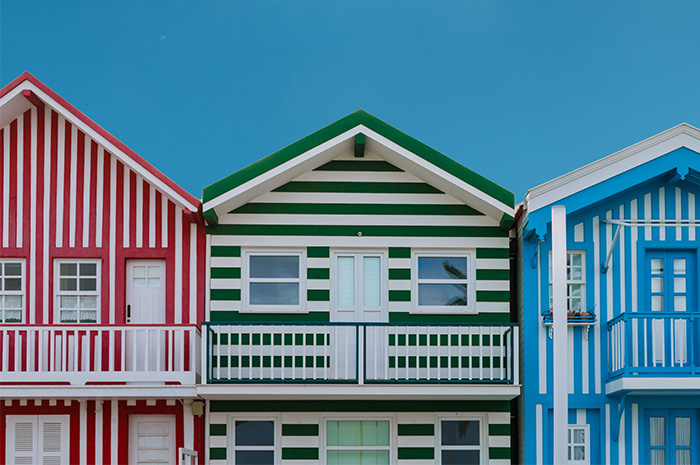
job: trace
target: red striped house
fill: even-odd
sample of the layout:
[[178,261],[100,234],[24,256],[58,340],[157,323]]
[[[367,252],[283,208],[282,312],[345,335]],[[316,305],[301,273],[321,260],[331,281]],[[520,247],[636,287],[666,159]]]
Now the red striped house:
[[202,420],[196,394],[200,363],[200,321],[204,320],[205,234],[198,199],[192,196],[30,74],[24,73],[0,91],[0,437],[0,463],[172,463],[189,450],[202,451]]

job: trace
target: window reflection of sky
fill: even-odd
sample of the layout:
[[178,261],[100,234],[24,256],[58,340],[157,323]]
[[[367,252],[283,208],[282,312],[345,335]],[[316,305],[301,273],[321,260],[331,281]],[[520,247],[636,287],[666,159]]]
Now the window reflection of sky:
[[299,305],[299,283],[250,283],[250,305]]
[[266,256],[250,256],[250,278],[299,278],[299,256]]
[[236,421],[235,431],[236,445],[256,446],[261,445],[274,445],[274,423],[271,421]]
[[467,306],[467,289],[465,284],[419,284],[419,305],[424,306]]
[[466,257],[418,257],[418,277],[421,279],[461,279],[448,273],[445,265],[455,268],[457,272],[461,274],[462,280],[467,274],[467,261]]

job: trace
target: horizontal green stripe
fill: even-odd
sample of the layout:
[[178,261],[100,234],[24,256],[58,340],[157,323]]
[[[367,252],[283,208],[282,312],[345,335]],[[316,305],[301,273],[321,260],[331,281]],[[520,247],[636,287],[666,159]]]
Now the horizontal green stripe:
[[241,278],[241,268],[211,268],[211,278]]
[[226,436],[227,432],[227,425],[225,424],[210,424],[210,435],[213,436]]
[[458,412],[510,412],[510,401],[457,401],[453,400],[441,401],[421,400],[420,402],[412,401],[388,400],[315,400],[285,400],[263,401],[237,400],[211,400],[210,405],[210,412],[443,412],[447,411]]
[[411,276],[411,270],[409,269],[389,269],[389,279],[392,280],[410,280]]
[[479,269],[475,271],[477,280],[510,280],[510,270],[501,270],[483,269]]
[[398,460],[416,460],[421,459],[430,460],[434,459],[434,448],[424,448],[414,447],[410,448],[402,447],[398,447]]
[[411,291],[407,290],[389,290],[388,296],[390,302],[409,302],[411,299]]
[[282,436],[319,436],[319,424],[282,424]]
[[510,295],[509,291],[481,291],[477,290],[476,294],[476,298],[477,302],[510,302]]
[[307,268],[307,279],[330,279],[330,270],[327,268]]
[[389,250],[389,258],[410,258],[411,256],[411,249],[408,247],[390,247]]
[[457,314],[413,314],[406,312],[389,312],[389,321],[393,323],[485,323],[504,323],[510,321],[510,312],[498,313]]
[[398,424],[398,436],[434,436],[434,424]]
[[510,424],[489,424],[489,436],[510,436]]
[[510,459],[511,455],[510,448],[500,447],[489,447],[489,460],[506,459]]
[[237,235],[302,236],[360,236],[383,237],[387,236],[404,237],[508,237],[508,231],[502,231],[497,227],[471,226],[427,226],[423,225],[415,226],[391,225],[382,226],[370,225],[359,225],[355,226],[341,225],[264,225],[246,224],[244,225],[221,225],[207,232],[213,235],[228,235],[233,236]]
[[318,460],[319,456],[319,452],[318,448],[296,448],[286,447],[282,449],[282,460]]
[[508,248],[477,248],[476,254],[477,258],[486,259],[509,258],[510,252]]
[[483,215],[467,205],[443,205],[421,204],[417,205],[401,204],[355,204],[287,203],[249,203],[229,212],[233,214],[251,213],[256,214],[307,214],[350,215],[424,215],[447,216],[464,216]]
[[326,258],[330,257],[330,247],[307,247],[307,256],[310,258]]
[[307,290],[307,301],[330,301],[330,290]]
[[298,192],[321,193],[367,193],[406,194],[415,193],[442,194],[442,192],[429,184],[423,183],[406,183],[384,182],[325,182],[303,181],[292,181],[273,190],[273,192]]
[[241,257],[241,246],[211,246],[211,257]]
[[362,161],[340,160],[333,160],[315,169],[314,171],[373,171],[396,172],[403,172],[403,170],[385,161]]
[[209,459],[214,460],[222,460],[227,458],[227,456],[226,452],[227,452],[226,448],[216,448],[212,447],[209,451]]
[[211,300],[216,301],[240,301],[241,293],[241,289],[210,289],[210,296]]
[[302,314],[280,313],[275,314],[247,313],[241,313],[237,311],[232,311],[226,310],[222,311],[212,310],[210,313],[210,321],[215,322],[258,322],[262,321],[279,322],[317,322],[321,323],[330,321],[330,314],[327,312],[311,312]]

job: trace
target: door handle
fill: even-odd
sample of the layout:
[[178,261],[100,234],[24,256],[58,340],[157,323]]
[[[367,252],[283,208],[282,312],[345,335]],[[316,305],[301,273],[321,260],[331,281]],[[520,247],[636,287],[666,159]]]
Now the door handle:
[[126,309],[127,310],[126,315],[126,322],[129,323],[131,322],[131,305],[129,304],[127,304]]

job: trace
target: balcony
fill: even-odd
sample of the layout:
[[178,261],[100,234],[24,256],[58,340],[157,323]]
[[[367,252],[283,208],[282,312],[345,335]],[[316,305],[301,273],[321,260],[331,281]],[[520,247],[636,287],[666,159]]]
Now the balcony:
[[199,373],[201,336],[198,327],[189,325],[99,326],[84,325],[56,326],[1,325],[0,330],[0,383],[5,395],[12,386],[22,385],[22,391],[29,385],[42,386],[57,385],[75,387],[120,385],[149,386],[181,385],[194,387],[199,380]]
[[[488,325],[435,324],[417,325],[382,323],[204,323],[207,356],[206,381],[209,385],[237,385],[235,389],[215,389],[210,391],[244,394],[265,392],[284,393],[301,392],[300,385],[315,385],[314,392],[321,393],[324,385],[329,393],[353,392],[339,386],[363,386],[365,393],[388,393],[387,386],[441,386],[464,389],[464,385],[479,385],[481,389],[499,386],[511,387],[518,385],[518,327],[514,324]],[[242,385],[251,385],[248,390]]]
[[636,392],[665,391],[696,391],[700,394],[700,344],[698,340],[700,333],[700,315],[692,312],[663,313],[659,312],[626,312],[608,322],[608,380],[606,390],[608,394]]

